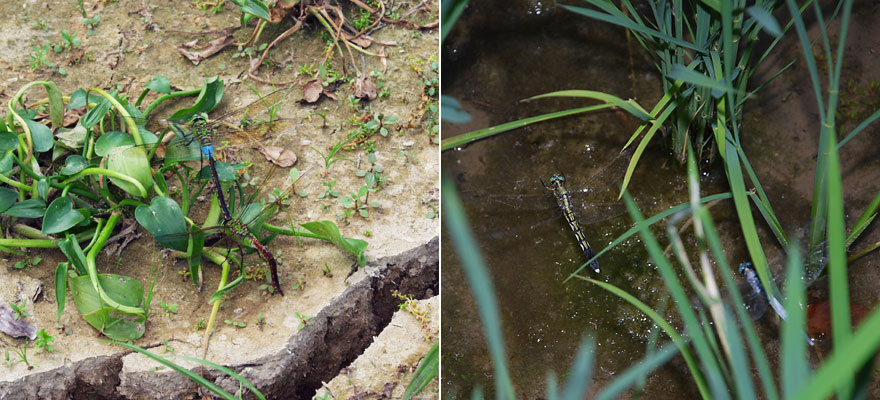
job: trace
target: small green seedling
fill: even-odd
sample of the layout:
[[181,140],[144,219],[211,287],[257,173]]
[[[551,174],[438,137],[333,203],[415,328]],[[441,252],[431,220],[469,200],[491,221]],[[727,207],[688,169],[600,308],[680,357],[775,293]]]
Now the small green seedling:
[[167,353],[174,353],[175,351],[174,347],[170,345],[167,339],[163,339],[162,341],[165,346],[165,348],[164,352]]
[[31,258],[27,258],[23,260],[18,261],[18,262],[12,266],[17,269],[24,269],[29,271],[32,266],[36,266],[43,260],[39,257],[35,257]]
[[322,270],[322,272],[325,277],[332,278],[333,276],[332,271],[327,263],[325,261],[324,267]]
[[170,316],[172,314],[177,314],[178,312],[179,306],[175,304],[168,304],[163,301],[160,301],[159,305],[165,310],[166,316]]
[[196,322],[196,329],[199,330],[205,329],[207,325],[206,321],[203,319]]
[[315,151],[319,153],[323,159],[325,164],[325,176],[329,171],[330,167],[335,163],[342,160],[349,161],[353,161],[347,158],[336,157],[337,153],[347,144],[357,136],[351,136],[346,140],[338,142],[331,148],[329,153],[326,155],[316,148],[312,147]]
[[266,321],[265,320],[265,315],[262,313],[258,313],[257,318],[257,324],[260,330],[262,331]]
[[237,328],[242,328],[246,327],[246,323],[237,321],[229,320],[228,319],[223,322],[227,324],[227,325],[231,325]]
[[270,294],[274,294],[274,290],[275,290],[274,286],[269,284],[262,284],[258,286],[258,289],[262,291],[265,291]]
[[304,291],[305,283],[302,279],[303,278],[298,278],[291,284],[291,289],[296,290]]
[[21,304],[18,304],[11,302],[8,303],[13,311],[13,316],[14,320],[22,319],[30,315],[25,311],[26,301],[22,301]]
[[27,357],[27,350],[30,343],[26,341],[22,346],[18,346],[13,348],[13,352],[19,357],[19,360],[13,361],[11,358],[8,347],[5,351],[5,358],[8,366],[10,367],[22,362],[27,366],[28,370],[33,369],[33,365],[28,362]]
[[55,338],[46,332],[45,329],[40,329],[37,333],[37,337],[33,343],[39,348],[50,352],[54,351],[54,347],[50,344],[55,341]]
[[335,181],[330,182],[326,181],[322,181],[322,185],[325,186],[325,192],[318,194],[317,199],[323,199],[333,197],[338,197],[341,195],[332,188],[336,185]]
[[[351,193],[347,196],[341,197],[340,201],[344,207],[352,211],[356,211],[362,218],[369,218],[369,207],[371,206],[375,208],[379,206],[379,202],[369,202],[369,193],[374,190],[365,185],[363,185],[357,194]],[[351,214],[345,214],[346,218]]]
[[315,317],[302,315],[300,313],[296,312],[295,311],[294,316],[294,317],[302,321],[301,322],[297,329],[303,329],[308,326],[310,325],[310,320]]
[[80,38],[78,38],[76,32],[72,34],[63,29],[61,33],[63,41],[61,44],[57,44],[53,46],[53,50],[59,53],[67,49],[73,49],[80,46],[82,42]]

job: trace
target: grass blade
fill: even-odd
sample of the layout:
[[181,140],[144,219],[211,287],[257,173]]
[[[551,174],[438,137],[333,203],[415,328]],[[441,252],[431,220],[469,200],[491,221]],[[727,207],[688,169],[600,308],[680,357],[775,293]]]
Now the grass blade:
[[612,107],[612,104],[601,104],[592,106],[550,113],[501,124],[491,127],[443,139],[441,145],[441,151],[445,151],[474,141],[492,136],[501,133],[526,126],[535,123],[580,113],[598,110]]
[[419,393],[435,378],[439,375],[440,360],[439,343],[435,343],[427,353],[415,372],[412,380],[408,386],[404,394],[403,399],[408,400]]
[[641,228],[639,232],[652,259],[655,263],[662,276],[667,288],[675,300],[677,308],[693,341],[708,381],[712,390],[711,396],[714,398],[725,399],[729,398],[729,394],[724,387],[721,370],[712,353],[707,339],[703,332],[699,321],[689,303],[689,299],[685,293],[671,264],[665,257],[662,249],[648,226],[642,223],[644,219],[631,197],[625,193],[625,201],[632,217]]
[[[668,335],[680,352],[694,377],[695,382],[700,392],[704,398],[711,398],[704,377],[697,364],[688,347],[688,340],[682,337],[663,317],[663,316],[635,297],[615,286],[608,283],[578,275],[574,277],[594,284],[608,291],[626,301],[638,309],[649,318]],[[605,392],[610,391],[606,387]]]
[[[613,248],[639,232],[642,228],[641,223],[648,226],[652,225],[660,220],[685,209],[689,206],[689,203],[681,203],[644,220],[631,228],[616,238],[607,246],[597,253],[594,257],[583,264],[566,278],[564,283],[575,277],[594,260],[598,259],[603,254],[613,249]],[[706,203],[731,198],[731,194],[728,192],[712,195],[701,198],[701,203]]]
[[526,101],[551,97],[573,97],[588,98],[602,101],[609,104],[619,107],[643,121],[651,120],[653,118],[639,104],[632,100],[624,100],[616,96],[601,92],[586,90],[563,90],[539,95],[523,100]]
[[[629,368],[608,385],[604,387],[602,391],[596,398],[596,400],[607,400],[620,398],[623,392],[635,383],[639,379],[645,376],[650,372],[661,366],[674,357],[681,348],[674,345],[667,345],[659,351],[650,356],[643,359],[636,366]],[[704,394],[704,399],[708,396]]]
[[569,376],[565,385],[562,395],[561,400],[579,400],[586,397],[592,373],[593,357],[595,346],[595,341],[587,336],[583,337],[577,354],[568,373]]
[[187,356],[179,355],[172,355],[174,357],[205,365],[218,370],[235,379],[252,392],[259,400],[265,400],[264,395],[249,381],[232,370],[224,366],[209,361]]
[[199,385],[228,400],[238,399],[215,384],[196,373],[189,370],[162,357],[139,347],[125,342],[112,342],[110,343],[128,348],[156,361],[177,372],[193,381]]
[[698,86],[716,90],[726,94],[729,91],[733,91],[733,88],[719,81],[712,79],[706,75],[695,71],[692,69],[676,63],[673,67],[671,72],[667,74],[668,78],[685,82]]
[[[651,36],[662,41],[672,43],[695,51],[701,53],[705,53],[706,49],[700,48],[686,41],[679,39],[649,28],[645,25],[638,24],[628,19],[615,16],[590,9],[565,5],[560,5],[561,7],[578,14],[623,27],[647,36]],[[598,2],[587,0],[592,4],[598,6]]]
[[496,398],[513,400],[515,396],[507,365],[505,347],[499,317],[500,313],[498,307],[493,286],[465,214],[463,206],[452,179],[449,175],[444,174],[442,178],[441,191],[444,208],[443,217],[447,231],[460,260],[469,285],[475,299],[493,363],[495,375]]
[[806,325],[804,312],[805,298],[805,289],[803,279],[803,266],[797,246],[793,244],[788,251],[789,258],[787,270],[785,306],[789,317],[783,322],[781,344],[781,375],[782,391],[784,396],[791,398],[809,377],[808,361],[805,343],[803,339],[804,329]]

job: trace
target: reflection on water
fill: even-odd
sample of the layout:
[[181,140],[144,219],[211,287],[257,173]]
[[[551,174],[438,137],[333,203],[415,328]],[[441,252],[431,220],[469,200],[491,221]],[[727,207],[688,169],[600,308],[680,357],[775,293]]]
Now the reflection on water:
[[[630,154],[618,155],[638,121],[619,112],[609,111],[534,125],[443,153],[442,163],[458,184],[473,229],[490,270],[499,301],[512,378],[521,398],[544,397],[547,370],[565,375],[583,335],[594,335],[597,345],[593,388],[601,387],[643,356],[654,327],[641,313],[608,292],[582,281],[562,282],[587,260],[552,198],[540,183],[562,172],[572,193],[572,207],[588,240],[597,253],[632,225],[616,195]],[[491,2],[474,2],[462,18],[468,37],[450,36],[443,63],[444,91],[460,100],[476,121],[466,127],[443,125],[444,136],[548,112],[586,105],[584,101],[561,100],[521,103],[517,100],[554,90],[585,89],[605,91],[624,98],[635,97],[643,104],[652,105],[661,85],[635,43],[632,65],[624,32],[544,6],[540,14],[513,15],[518,4],[492,7]],[[487,398],[493,397],[492,369],[476,310],[449,241],[443,245],[443,396],[468,399],[473,388],[481,385]],[[636,236],[601,258],[601,275],[586,268],[582,274],[612,283],[654,307],[667,303],[663,284]],[[647,215],[687,200],[679,168],[664,166],[669,156],[648,150],[629,187]],[[675,360],[649,377],[646,388],[653,398],[679,398],[696,393],[682,361]],[[490,14],[495,16],[491,24],[485,23]]]

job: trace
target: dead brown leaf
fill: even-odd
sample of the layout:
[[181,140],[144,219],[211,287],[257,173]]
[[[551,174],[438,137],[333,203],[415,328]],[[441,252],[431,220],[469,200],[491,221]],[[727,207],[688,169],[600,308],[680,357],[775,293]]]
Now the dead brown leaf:
[[311,80],[304,85],[304,93],[302,101],[308,103],[313,103],[317,101],[320,97],[323,91],[323,87],[321,83],[317,80]]
[[355,87],[354,96],[361,99],[369,101],[375,99],[377,96],[377,89],[376,85],[369,76],[361,76],[356,79],[355,83]]
[[4,305],[0,305],[0,331],[12,337],[27,337],[33,341],[36,337],[36,329],[34,326],[20,318],[17,320],[14,318],[14,314],[12,310]]
[[373,42],[372,38],[365,35],[361,35],[356,37],[352,35],[342,31],[342,35],[344,39],[354,43],[362,48],[368,48]]
[[276,3],[270,10],[270,23],[276,23],[281,22],[286,15],[297,5],[299,4],[299,1],[284,0]]
[[257,150],[269,161],[281,167],[290,167],[296,164],[297,158],[295,154],[291,151],[280,147],[272,146],[257,146]]
[[226,34],[211,41],[206,46],[199,50],[195,51],[190,51],[190,49],[194,47],[194,42],[188,42],[176,47],[179,52],[190,60],[194,65],[198,65],[203,60],[215,54],[233,43],[234,43],[234,38],[231,34],[227,33]]
[[338,101],[338,96],[336,96],[334,91],[329,90],[325,89],[322,93],[323,94],[329,98],[335,101]]

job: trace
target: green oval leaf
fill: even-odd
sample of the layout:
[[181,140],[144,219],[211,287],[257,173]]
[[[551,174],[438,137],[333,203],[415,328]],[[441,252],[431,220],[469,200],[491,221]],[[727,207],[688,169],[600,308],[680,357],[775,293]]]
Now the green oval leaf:
[[[236,178],[235,170],[236,170],[234,166],[226,162],[216,161],[215,165],[219,180],[222,182],[234,181]],[[213,179],[211,170],[209,165],[205,165],[200,172],[197,179],[202,180],[208,180]]]
[[312,233],[322,236],[326,240],[330,241],[346,251],[356,256],[358,262],[361,266],[365,265],[365,259],[364,252],[368,244],[366,241],[350,238],[343,237],[335,223],[331,221],[312,221],[301,225]]
[[77,108],[86,106],[86,91],[80,88],[75,91],[71,94],[69,103],[68,104],[67,109],[70,110]]
[[67,157],[65,161],[65,166],[60,170],[61,174],[69,176],[78,173],[84,169],[88,166],[88,162],[82,155],[74,154]]
[[53,140],[54,138],[51,130],[46,126],[30,119],[24,119],[26,124],[31,133],[34,145],[34,151],[39,153],[48,151],[52,148],[54,143]]
[[186,252],[188,244],[187,230],[183,212],[177,202],[170,198],[162,196],[158,196],[152,199],[150,206],[143,205],[136,208],[135,215],[137,222],[153,235],[160,244],[173,249]]
[[244,2],[241,6],[241,11],[252,14],[262,19],[267,21],[270,19],[268,7],[262,2],[258,0],[244,0]]
[[[115,340],[124,341],[137,339],[144,335],[145,328],[143,322],[139,322],[136,317],[127,316],[104,304],[100,299],[88,275],[82,275],[69,280],[71,292],[78,309],[88,323],[108,337]],[[112,274],[98,274],[97,279],[100,286],[108,296],[124,306],[137,307],[142,303],[144,291],[140,282],[129,277]]]
[[170,82],[168,78],[160,75],[152,77],[150,81],[145,85],[146,88],[159,93],[170,94],[171,92]]
[[5,173],[12,169],[14,156],[12,150],[4,152],[0,159],[0,173]]
[[111,107],[111,103],[107,99],[102,97],[101,101],[93,108],[88,111],[82,118],[80,122],[84,127],[88,129],[97,124],[101,120]]
[[43,224],[41,232],[45,234],[53,234],[62,232],[76,225],[85,219],[84,215],[73,209],[73,203],[68,197],[59,197],[52,202],[46,210],[43,220]]
[[60,321],[64,310],[67,296],[66,294],[67,290],[67,279],[69,262],[62,262],[57,265],[54,277],[57,309],[57,320]]
[[47,96],[49,103],[49,114],[53,127],[57,128],[62,126],[63,122],[64,107],[62,94],[58,87],[52,82],[47,82],[43,85],[47,92]]
[[202,112],[207,113],[213,110],[219,103],[222,98],[224,90],[224,82],[217,77],[207,78],[194,105],[188,108],[179,110],[167,119],[171,121],[180,122],[188,122],[197,114]]
[[[131,177],[138,181],[146,190],[153,186],[152,171],[149,161],[143,147],[138,146],[136,147],[116,147],[111,150],[107,157],[107,168],[112,171]],[[142,197],[147,194],[141,192],[141,189],[131,182],[110,176],[110,181],[120,188],[137,197]]]
[[0,187],[0,213],[6,210],[10,207],[16,202],[18,195],[16,191],[9,188]]
[[95,144],[95,151],[96,155],[103,157],[108,155],[113,148],[124,146],[131,146],[135,145],[133,137],[125,132],[115,131],[111,131],[105,133],[99,137]]
[[48,196],[49,184],[47,179],[44,177],[38,180],[37,185],[37,189],[38,197],[43,200],[47,200]]
[[39,218],[44,215],[46,208],[45,201],[38,199],[28,199],[17,203],[1,213],[0,214],[14,217],[27,218]]
[[11,132],[5,131],[0,132],[0,151],[7,151],[12,150],[17,148],[19,144],[18,136]]

